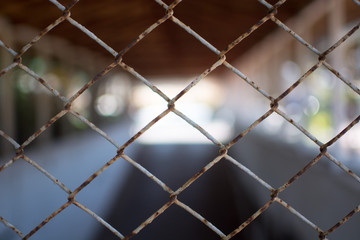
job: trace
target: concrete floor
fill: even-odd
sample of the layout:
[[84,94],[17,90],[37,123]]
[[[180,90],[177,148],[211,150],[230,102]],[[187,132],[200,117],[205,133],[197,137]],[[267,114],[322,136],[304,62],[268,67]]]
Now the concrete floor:
[[[78,194],[77,200],[103,218],[124,235],[128,235],[138,226],[168,201],[170,197],[160,187],[123,159],[120,159]],[[178,199],[199,213],[226,234],[230,233],[264,204],[269,198],[269,192],[239,169],[235,168],[230,162],[222,160],[179,195]],[[360,203],[359,183],[341,171],[335,171],[325,158],[319,162],[280,196],[306,217],[325,230],[332,226]],[[4,217],[26,234],[67,201],[67,195],[57,186],[28,163],[20,160],[0,173],[0,216]],[[32,149],[26,149],[25,153],[73,191],[78,186],[116,154],[116,148],[92,131]],[[262,136],[254,132],[231,148],[230,155],[249,168],[274,187],[279,187],[310,161],[317,154],[318,149],[308,152]],[[125,153],[143,166],[174,190],[178,188],[218,155],[218,149],[211,145],[149,145],[133,144]],[[317,232],[279,205],[272,205],[268,210],[232,239],[281,240],[318,239]],[[92,217],[74,206],[70,206],[36,233],[32,239],[49,239],[56,240],[69,239],[84,240],[117,239],[111,232],[96,221]],[[132,239],[219,239],[221,238],[202,223],[180,207],[173,205]],[[359,213],[347,223],[329,236],[331,240],[350,240],[359,235]],[[121,124],[105,129],[119,144],[129,139],[127,124]],[[0,223],[0,239],[13,240],[20,238]],[[6,162],[9,158],[3,158],[0,163]]]

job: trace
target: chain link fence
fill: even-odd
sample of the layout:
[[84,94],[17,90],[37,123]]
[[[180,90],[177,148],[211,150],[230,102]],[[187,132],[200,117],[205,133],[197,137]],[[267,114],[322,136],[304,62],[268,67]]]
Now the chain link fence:
[[[67,194],[64,204],[37,225],[29,232],[24,232],[0,214],[0,221],[14,232],[22,239],[36,238],[36,233],[64,210],[72,205],[77,207],[91,216],[100,224],[106,227],[116,236],[121,239],[129,239],[135,236],[145,228],[150,228],[153,221],[174,205],[176,205],[200,221],[218,235],[219,239],[231,239],[244,229],[274,204],[279,204],[318,233],[319,239],[331,239],[331,234],[353,217],[359,215],[360,205],[356,206],[336,222],[329,229],[323,229],[281,198],[281,193],[285,191],[323,158],[331,162],[360,184],[360,177],[329,152],[328,148],[333,145],[356,125],[360,119],[360,114],[327,142],[322,142],[314,135],[284,112],[279,106],[284,98],[290,95],[310,76],[319,68],[323,67],[333,74],[352,91],[360,96],[360,89],[350,80],[342,74],[328,60],[329,56],[354,34],[359,31],[360,23],[355,24],[348,32],[323,51],[318,50],[288,26],[278,19],[277,15],[286,0],[281,0],[273,4],[263,0],[258,0],[269,12],[247,31],[233,41],[224,49],[218,49],[179,19],[176,16],[176,7],[181,4],[180,0],[167,4],[160,0],[154,0],[164,11],[164,15],[136,37],[133,41],[120,51],[116,51],[92,32],[71,17],[71,10],[76,5],[87,4],[78,1],[74,1],[65,6],[54,0],[48,0],[57,7],[62,15],[42,30],[29,42],[19,50],[11,48],[6,42],[0,39],[0,46],[13,56],[14,61],[0,71],[0,77],[4,76],[13,69],[20,69],[40,83],[56,98],[62,102],[64,108],[57,113],[27,139],[23,142],[18,142],[4,131],[0,129],[0,135],[13,146],[16,156],[9,160],[0,167],[0,174],[17,161],[24,161],[34,167]],[[199,124],[176,108],[177,101],[189,92],[208,75],[221,65],[237,75],[237,80],[245,82],[262,95],[269,105],[266,112],[243,131],[239,133],[229,142],[221,142]],[[167,106],[162,113],[149,122],[138,132],[123,144],[117,142],[105,132],[84,116],[73,109],[73,105],[79,97],[91,88],[97,82],[99,82],[116,67],[120,67],[145,85],[164,100]],[[171,21],[180,29],[185,31],[218,57],[216,61],[206,69],[174,97],[171,98],[124,61],[123,56],[166,21]],[[162,119],[167,117],[172,112],[202,134],[214,145],[218,147],[218,155],[179,188],[173,189],[126,153],[127,148]],[[106,174],[105,170],[112,167],[116,161],[125,161],[129,163],[162,188],[169,195],[169,200],[131,232],[120,232],[96,213],[76,199],[77,195],[101,174]],[[88,178],[73,190],[60,181],[63,176],[55,176],[27,155],[27,147],[51,126],[66,115],[71,115],[83,122],[117,148],[117,154]],[[113,62],[97,74],[68,99],[46,79],[42,77],[22,62],[22,56],[55,28],[67,21],[74,27],[80,30],[113,56]],[[236,67],[227,61],[227,55],[236,46],[253,33],[261,30],[261,25],[271,21],[318,57],[318,61],[289,87],[278,96],[272,96],[259,86]],[[190,186],[221,161],[226,161],[232,164],[233,168],[240,169],[262,186],[268,190],[269,200],[231,232],[224,232],[196,211],[190,206],[179,200],[179,196]],[[278,115],[292,125],[307,138],[318,146],[318,154],[314,159],[309,159],[307,164],[279,187],[274,187],[252,171],[229,153],[229,149],[235,146],[242,139],[246,138],[250,132],[271,115]],[[353,1],[354,6],[360,5],[358,1]]]

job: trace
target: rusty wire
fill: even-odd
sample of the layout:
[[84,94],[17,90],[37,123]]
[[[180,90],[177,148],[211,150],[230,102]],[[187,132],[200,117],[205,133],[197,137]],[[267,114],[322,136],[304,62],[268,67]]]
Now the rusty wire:
[[[71,9],[75,4],[81,4],[76,0],[65,6],[55,0],[48,0],[60,10],[58,18],[41,31],[17,52],[0,39],[0,46],[9,52],[14,58],[14,62],[0,71],[0,77],[8,73],[11,69],[19,68],[40,83],[55,97],[61,100],[65,107],[26,140],[22,143],[18,143],[6,133],[0,129],[0,136],[9,142],[13,147],[16,155],[0,167],[0,173],[20,159],[31,165],[47,177],[68,195],[65,203],[25,235],[4,218],[0,216],[0,221],[7,227],[11,229],[22,239],[28,239],[40,229],[70,205],[74,205],[81,209],[107,228],[116,236],[121,239],[129,239],[141,231],[172,205],[176,204],[200,221],[213,231],[222,239],[231,239],[267,210],[273,203],[278,203],[316,231],[319,235],[319,239],[324,239],[360,211],[360,205],[357,206],[330,228],[326,230],[320,228],[290,205],[279,197],[279,193],[284,191],[307,171],[315,165],[324,156],[360,183],[360,177],[329,153],[327,149],[360,121],[360,115],[327,143],[323,143],[285,113],[278,108],[280,101],[295,89],[317,69],[321,66],[325,67],[357,94],[360,95],[360,90],[326,61],[327,56],[344,42],[359,29],[359,23],[332,45],[323,52],[318,50],[275,16],[286,0],[281,0],[273,5],[264,0],[257,0],[270,11],[246,32],[228,44],[225,49],[219,50],[175,16],[176,6],[182,2],[178,0],[169,5],[160,0],[155,0],[165,11],[165,15],[146,29],[124,48],[118,52],[85,27],[70,17]],[[260,93],[269,103],[269,110],[229,142],[225,144],[220,142],[197,123],[176,108],[176,102],[211,72],[221,65],[233,72],[243,81]],[[95,83],[117,66],[120,67],[140,81],[165,101],[168,107],[133,136],[125,143],[121,145],[114,140],[106,133],[82,115],[72,109],[72,103]],[[172,99],[123,61],[122,57],[144,38],[165,21],[171,21],[206,47],[213,53],[218,56],[218,60],[206,69]],[[148,170],[125,153],[126,149],[161,119],[166,117],[171,111],[196,129],[215,145],[219,147],[219,154],[198,172],[177,189],[172,189]],[[96,75],[70,98],[66,98],[47,81],[23,64],[21,60],[23,54],[36,44],[42,37],[65,20],[86,34],[114,57],[114,61]],[[44,168],[25,154],[25,147],[57,121],[67,114],[73,115],[117,148],[117,154],[75,189],[72,191]],[[76,200],[77,194],[119,159],[126,161],[135,167],[142,173],[161,187],[169,196],[169,201],[162,206],[131,232],[125,234],[121,233],[102,218],[84,205]],[[318,56],[318,61],[292,85],[277,97],[272,96],[262,89],[253,81],[230,63],[226,61],[226,54],[264,24],[268,21],[272,21],[280,28],[291,35],[294,39]],[[228,154],[228,150],[242,139],[258,125],[272,114],[277,114],[295,127],[319,147],[319,154],[282,185],[278,189],[272,186],[234,158]],[[268,190],[269,194],[269,200],[245,221],[230,233],[224,233],[217,227],[189,206],[177,199],[180,194],[220,161],[227,161],[251,177]],[[354,0],[354,4],[360,3]]]

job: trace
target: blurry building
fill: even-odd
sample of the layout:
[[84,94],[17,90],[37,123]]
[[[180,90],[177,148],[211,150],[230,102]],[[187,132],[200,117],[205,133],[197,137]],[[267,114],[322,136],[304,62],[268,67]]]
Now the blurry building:
[[[55,28],[38,42],[24,55],[22,60],[26,66],[45,79],[66,98],[71,96],[113,61],[113,56],[101,48],[98,44],[68,22],[64,22]],[[217,59],[216,55],[172,22],[165,22],[124,56],[125,62],[136,70],[139,74],[152,81],[174,78],[184,81],[183,87]],[[71,12],[71,17],[90,30],[103,41],[117,51],[124,48],[149,26],[163,16],[164,10],[155,3],[141,0],[128,2],[108,0],[107,2],[89,1],[73,8]],[[1,128],[16,140],[22,142],[32,133],[44,124],[62,108],[63,103],[55,99],[36,81],[23,71],[15,68],[3,77],[1,88]],[[250,1],[244,2],[230,1],[226,3],[215,1],[183,2],[177,9],[177,16],[220,50],[248,29],[267,13],[268,9],[259,3]],[[3,42],[16,51],[26,44],[43,28],[50,24],[56,16],[63,14],[52,4],[45,1],[19,1],[14,2],[6,1],[1,4],[0,19],[1,28],[0,35]],[[74,103],[76,110],[96,123],[104,120],[122,115],[127,109],[127,98],[131,95],[128,87],[141,83],[119,67],[106,76],[114,75],[113,79],[103,80],[93,86]],[[245,52],[277,27],[269,24],[233,50],[228,59],[238,60]],[[75,119],[68,119],[68,121],[61,121],[45,133],[49,138],[62,135],[72,130],[87,127]],[[284,4],[280,16],[287,21],[310,1],[302,1],[298,3]],[[9,65],[14,57],[1,47],[1,69]],[[212,78],[223,79],[224,68],[212,74]],[[224,85],[222,79],[217,85]],[[110,91],[117,91],[115,95]]]

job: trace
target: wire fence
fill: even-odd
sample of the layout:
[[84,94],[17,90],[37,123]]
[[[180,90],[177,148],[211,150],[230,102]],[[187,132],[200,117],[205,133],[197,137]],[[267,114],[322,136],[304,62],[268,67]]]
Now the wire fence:
[[[159,7],[164,9],[165,14],[140,34],[127,46],[118,52],[85,27],[71,17],[71,10],[76,5],[82,5],[76,0],[65,6],[54,0],[49,0],[62,12],[62,16],[57,19],[45,28],[27,44],[19,50],[11,49],[5,41],[0,40],[0,46],[9,52],[14,58],[13,62],[0,71],[0,77],[5,75],[13,69],[21,69],[40,83],[55,97],[63,103],[63,109],[54,116],[24,142],[18,143],[4,131],[0,130],[0,135],[13,146],[16,156],[0,167],[0,173],[19,160],[27,162],[47,177],[68,195],[66,202],[29,232],[24,233],[1,215],[0,221],[15,232],[21,239],[30,239],[38,231],[69,206],[74,205],[87,213],[121,239],[129,239],[136,235],[146,227],[151,227],[151,223],[173,205],[177,205],[200,221],[217,234],[220,239],[231,239],[244,229],[276,202],[312,228],[318,233],[319,239],[325,239],[355,215],[359,215],[360,205],[356,206],[328,229],[322,229],[296,209],[282,199],[279,194],[285,191],[306,172],[314,166],[324,157],[335,164],[360,184],[360,177],[330,153],[328,149],[357,124],[360,119],[360,115],[338,133],[329,141],[324,143],[279,108],[279,103],[295,89],[317,69],[324,67],[333,74],[350,89],[360,96],[360,89],[328,62],[329,55],[343,44],[351,36],[359,30],[360,23],[356,24],[344,35],[324,51],[320,51],[305,40],[298,34],[277,18],[277,13],[281,11],[284,0],[271,4],[264,0],[257,0],[268,9],[268,13],[247,31],[230,43],[222,50],[218,49],[175,16],[176,8],[182,1],[176,0],[169,5],[160,0],[155,0]],[[177,101],[190,91],[195,85],[220,66],[224,66],[238,76],[238,81],[244,81],[262,95],[269,102],[269,108],[265,113],[229,142],[225,143],[219,141],[201,126],[176,108]],[[151,121],[125,143],[120,144],[114,140],[105,132],[71,107],[75,101],[87,90],[111,71],[119,66],[132,75],[161,97],[167,105],[166,109]],[[200,132],[219,149],[218,156],[212,160],[178,189],[173,189],[143,166],[126,154],[126,149],[161,119],[166,118],[171,111]],[[123,60],[123,56],[153,31],[166,21],[171,21],[179,28],[184,30],[216,55],[219,58],[173,98],[169,97],[156,86],[131,67]],[[42,38],[63,22],[68,22],[83,32],[114,57],[114,61],[95,76],[73,95],[69,98],[64,96],[45,79],[41,77],[22,62],[22,56]],[[170,196],[168,201],[130,233],[121,233],[93,211],[76,199],[77,195],[101,174],[106,174],[105,170],[113,165],[117,161],[125,161],[131,164],[163,189]],[[234,66],[227,61],[226,56],[231,50],[265,23],[272,21],[318,57],[318,61],[311,67],[287,89],[278,96],[272,96],[262,89],[253,81]],[[72,190],[60,181],[61,176],[54,176],[26,154],[26,147],[36,139],[51,126],[66,115],[71,115],[83,122],[117,148],[117,154],[76,188]],[[240,169],[268,190],[269,200],[245,221],[230,233],[224,232],[189,206],[177,198],[180,194],[221,161],[228,161],[236,168]],[[318,146],[318,155],[313,159],[309,159],[308,163],[280,187],[276,188],[272,186],[228,153],[227,151],[271,115],[278,115],[298,129],[301,133]],[[359,4],[358,0],[353,2]]]

